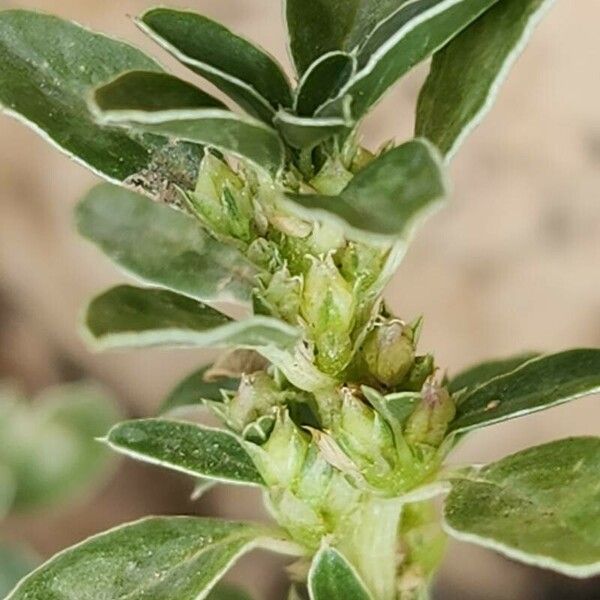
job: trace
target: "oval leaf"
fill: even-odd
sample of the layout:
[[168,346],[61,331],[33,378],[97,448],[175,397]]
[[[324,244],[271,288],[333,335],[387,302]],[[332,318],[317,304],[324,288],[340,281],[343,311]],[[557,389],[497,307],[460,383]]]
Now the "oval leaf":
[[75,24],[52,16],[21,10],[0,11],[0,108],[29,125],[70,156],[109,181],[120,182],[149,168],[157,143],[120,129],[97,124],[87,106],[87,96],[90,89],[126,71],[137,69],[160,71],[160,66],[153,60],[129,45],[89,31]]
[[138,23],[140,28],[184,64],[218,87],[249,113],[269,123],[278,107],[291,105],[291,93],[287,79],[278,63],[263,50],[246,40],[234,34],[222,25],[194,12],[180,11],[164,8],[157,8],[144,13]]
[[491,107],[500,87],[514,63],[524,48],[535,27],[554,0],[504,0],[499,2],[461,33],[445,47],[434,55],[429,76],[420,94],[417,109],[416,129],[417,135],[428,137],[448,158],[454,153],[460,144],[479,123]]
[[590,394],[600,391],[600,349],[576,349],[542,357],[528,361],[520,367],[513,371],[495,378],[460,399],[456,419],[450,424],[450,431],[457,432],[470,430],[549,408],[556,405]]
[[107,184],[95,187],[81,202],[76,209],[77,226],[81,235],[99,246],[111,259],[128,272],[146,282],[173,290],[199,300],[210,301],[250,301],[256,269],[237,249],[219,242],[208,235],[194,218],[163,204],[159,204],[142,195]]
[[475,388],[480,386],[495,377],[509,373],[529,361],[539,356],[537,353],[526,353],[512,357],[502,359],[487,361],[468,368],[457,375],[450,380],[447,386],[450,393],[455,393],[461,390],[471,391]]
[[257,316],[240,321],[235,321],[210,307],[166,290],[139,288],[123,285],[111,289],[92,300],[86,312],[84,320],[85,332],[93,345],[99,349],[163,346],[204,347],[224,347],[228,346],[257,347],[269,346],[288,347],[296,341],[297,330],[283,322],[273,318]]
[[443,46],[498,0],[417,0],[407,3],[381,24],[369,37],[365,44],[361,47],[358,57],[358,72],[341,90],[338,98],[328,103],[318,112],[318,116],[342,116],[345,112],[346,97],[351,97],[351,117],[357,121],[370,109],[393,84],[415,66]]
[[215,584],[240,556],[259,544],[265,532],[258,527],[250,524],[192,517],[151,517],[110,530],[58,554],[23,580],[5,600],[97,600],[101,598],[152,598],[164,600],[196,600],[204,597]]
[[288,208],[305,218],[329,220],[345,228],[351,235],[363,237],[370,234],[389,237],[404,237],[409,233],[416,221],[432,210],[445,197],[446,187],[440,158],[434,147],[425,141],[416,139],[383,154],[358,173],[338,196],[314,195],[288,195]]
[[461,479],[454,482],[445,507],[446,528],[453,537],[494,549],[517,560],[577,577],[586,577],[600,574],[600,496],[598,486],[598,474],[600,470],[600,438],[571,438],[528,449],[485,467],[471,479]]
[[96,89],[92,99],[92,109],[102,117],[117,121],[122,111],[139,111],[152,113],[171,109],[226,108],[223,103],[191,84],[167,73],[147,71],[133,71],[122,74],[112,81]]
[[111,429],[104,440],[110,447],[118,452],[142,461],[158,465],[196,477],[232,483],[242,483],[254,485],[262,485],[263,481],[252,460],[240,443],[237,437],[228,431],[206,427],[195,423],[183,422],[164,419],[146,419],[129,421],[118,424]]
[[311,600],[372,600],[371,596],[366,589],[357,572],[337,550],[326,546],[320,550],[313,560],[309,574],[308,583]]

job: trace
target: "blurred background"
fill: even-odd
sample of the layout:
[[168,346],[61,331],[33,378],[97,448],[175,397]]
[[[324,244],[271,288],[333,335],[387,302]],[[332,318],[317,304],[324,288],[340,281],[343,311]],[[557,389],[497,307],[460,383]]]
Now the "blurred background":
[[[453,195],[450,204],[424,226],[388,290],[389,305],[404,318],[425,314],[423,350],[434,350],[439,363],[453,372],[474,361],[529,350],[554,351],[573,346],[600,346],[600,46],[598,42],[599,0],[559,1],[542,25],[502,91],[493,112],[469,140],[452,164]],[[117,397],[125,415],[150,416],[178,379],[208,360],[209,354],[193,351],[137,351],[129,353],[91,354],[77,334],[78,311],[92,294],[124,278],[92,247],[77,237],[72,226],[72,207],[95,178],[13,120],[0,116],[0,378],[18,379],[30,395],[57,382],[94,378]],[[217,488],[195,503],[189,501],[190,482],[154,467],[121,461],[114,476],[95,494],[57,509],[9,518],[0,525],[0,535],[27,545],[43,557],[110,526],[148,514],[211,514],[260,519],[259,496],[234,488]],[[437,586],[437,598],[512,600],[590,599],[600,597],[600,581],[580,582],[518,565],[478,548],[453,543]],[[600,398],[592,397],[563,407],[474,433],[453,459],[457,462],[490,460],[531,445],[572,434],[599,434]],[[130,18],[155,3],[141,0],[114,3],[95,0],[2,0],[0,8],[26,7],[51,12],[131,41],[152,52],[181,76],[191,77],[143,37]],[[257,40],[289,67],[278,0],[188,0],[183,4],[169,1],[164,4],[198,10]],[[412,132],[415,97],[427,70],[422,68],[387,96],[364,125],[365,145],[376,147],[389,138],[405,139]],[[243,560],[232,574],[233,580],[249,582],[257,600],[280,600],[285,579],[279,560],[261,553]]]

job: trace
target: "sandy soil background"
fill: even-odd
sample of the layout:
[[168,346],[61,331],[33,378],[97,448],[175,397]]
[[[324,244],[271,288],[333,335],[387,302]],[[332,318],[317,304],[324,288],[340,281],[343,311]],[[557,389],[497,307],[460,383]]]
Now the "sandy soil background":
[[[491,115],[467,143],[452,165],[453,195],[448,207],[426,223],[388,291],[389,304],[405,318],[425,314],[424,348],[435,349],[439,363],[453,371],[473,361],[528,349],[557,350],[573,346],[600,346],[600,46],[598,36],[599,0],[558,1],[514,70]],[[0,375],[20,378],[31,392],[56,381],[91,375],[113,389],[129,415],[150,415],[176,379],[207,360],[207,354],[189,351],[149,351],[101,355],[90,354],[76,334],[77,315],[86,298],[110,283],[124,279],[97,251],[78,238],[70,225],[73,205],[95,178],[51,148],[30,131],[6,117],[0,117]],[[200,504],[188,502],[189,483],[159,470],[123,462],[114,480],[96,497],[50,514],[14,519],[4,526],[11,537],[26,541],[46,555],[110,525],[150,513],[206,513],[252,517],[259,515],[258,498],[230,488],[210,493]],[[580,583],[519,566],[479,549],[454,543],[438,586],[438,598],[521,600],[598,597],[598,582]],[[572,434],[599,433],[600,409],[597,396],[574,404],[477,433],[465,444],[455,461],[486,461],[532,444]],[[174,65],[134,27],[130,18],[153,3],[137,0],[116,3],[86,0],[4,0],[0,7],[27,7],[52,12],[137,43]],[[188,0],[184,5],[224,21],[232,28],[255,39],[288,65],[278,0]],[[393,136],[402,139],[411,134],[414,100],[427,69],[420,69],[384,100],[366,123],[365,139],[372,147]],[[261,555],[243,561],[232,576],[250,580],[257,599],[281,598],[283,577],[278,559]]]

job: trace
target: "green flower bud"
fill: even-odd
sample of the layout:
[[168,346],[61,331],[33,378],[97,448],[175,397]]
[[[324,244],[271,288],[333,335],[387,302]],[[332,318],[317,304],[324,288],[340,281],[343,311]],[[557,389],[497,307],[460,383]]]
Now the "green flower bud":
[[195,190],[188,194],[189,203],[192,209],[207,226],[217,234],[226,235],[249,243],[253,235],[253,223],[254,213],[251,199],[241,180],[225,162],[207,152],[201,163]]
[[268,271],[273,272],[283,263],[277,246],[274,242],[266,240],[265,238],[257,238],[248,247],[246,255],[249,260],[260,267]]
[[341,264],[341,272],[345,279],[352,282],[362,290],[364,290],[375,282],[382,270],[384,257],[387,253],[387,249],[378,248],[355,242],[349,242],[345,248],[340,252]]
[[393,387],[399,384],[413,367],[415,352],[412,336],[412,331],[408,329],[398,320],[390,320],[375,327],[367,336],[362,347],[362,352],[371,374],[388,387]]
[[413,445],[422,444],[438,447],[444,439],[449,423],[455,418],[456,408],[454,401],[446,388],[441,386],[431,377],[425,384],[421,393],[421,401],[407,421],[405,429],[405,436],[408,442]]
[[309,181],[310,185],[321,194],[336,196],[344,189],[353,178],[353,174],[345,168],[339,158],[328,158],[318,174]]
[[292,323],[296,323],[300,308],[302,282],[300,277],[292,277],[286,266],[273,274],[267,287],[261,294],[266,305],[270,307],[272,314]]
[[336,374],[346,366],[351,357],[352,347],[350,336],[354,315],[354,298],[350,286],[340,274],[330,254],[325,260],[314,259],[305,278],[301,309],[302,315],[308,323],[316,349],[316,362],[320,369],[329,374]]

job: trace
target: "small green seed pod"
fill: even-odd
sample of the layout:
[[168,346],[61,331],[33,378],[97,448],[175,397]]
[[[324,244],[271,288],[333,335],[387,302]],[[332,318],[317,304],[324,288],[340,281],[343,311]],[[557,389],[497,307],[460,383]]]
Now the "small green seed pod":
[[399,384],[413,367],[415,356],[415,352],[412,334],[399,320],[390,320],[375,327],[367,336],[362,348],[362,352],[371,374],[388,387],[393,387]]

